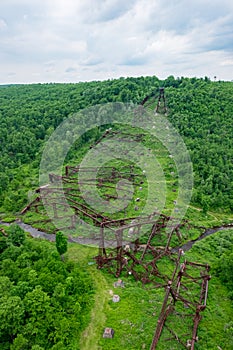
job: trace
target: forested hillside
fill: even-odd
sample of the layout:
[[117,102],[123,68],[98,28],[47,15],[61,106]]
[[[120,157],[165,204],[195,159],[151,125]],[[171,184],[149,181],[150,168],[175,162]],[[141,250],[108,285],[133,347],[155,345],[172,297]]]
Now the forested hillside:
[[[145,108],[154,109],[158,100],[159,88],[164,86],[168,113],[164,116],[173,124],[184,140],[192,158],[194,173],[194,185],[192,201],[186,215],[187,223],[175,238],[176,245],[190,243],[193,248],[185,250],[185,259],[210,265],[211,277],[206,310],[198,330],[199,340],[195,343],[196,349],[232,349],[232,230],[227,226],[214,229],[216,233],[204,239],[201,235],[205,227],[219,226],[232,221],[233,201],[233,143],[232,139],[233,93],[233,83],[193,78],[175,78],[171,76],[162,81],[155,77],[124,78],[99,82],[63,84],[8,85],[0,86],[0,220],[11,222],[33,197],[39,185],[39,167],[44,146],[52,133],[63,120],[74,113],[87,107],[108,102],[123,102],[139,104],[147,97]],[[149,348],[164,295],[164,288],[156,288],[151,284],[142,285],[140,281],[136,282],[133,275],[124,273],[125,288],[113,289],[120,297],[120,303],[112,303],[113,286],[116,280],[106,269],[97,269],[93,259],[99,248],[70,243],[66,254],[67,242],[64,232],[57,235],[57,251],[53,243],[29,239],[21,228],[14,224],[8,227],[1,221],[0,234],[0,313],[2,322],[0,328],[0,349],[5,350],[79,349],[83,350],[102,349],[121,349],[132,350]],[[164,208],[169,211],[170,204],[175,205],[176,169],[171,174],[172,158],[151,135],[144,134],[140,141],[154,153],[161,163],[166,178],[168,199]],[[86,133],[72,149],[65,161],[70,165],[76,165],[76,160],[103,134],[100,128]],[[48,216],[43,212],[27,212],[23,220],[50,233],[46,237],[51,237]],[[141,196],[135,206],[134,199],[129,211],[131,217],[143,204],[147,193],[140,181],[145,173],[136,163],[134,171],[138,177],[138,191],[133,199]],[[132,165],[130,160],[127,165],[117,158],[107,165],[124,169],[126,173]],[[113,327],[116,333],[113,339],[102,339],[103,327]],[[165,272],[169,265],[166,260],[158,263]],[[102,171],[96,177],[109,179],[109,174]],[[115,185],[113,190],[105,193],[103,188],[101,194],[114,197]],[[162,340],[158,349],[167,349],[167,342]],[[72,228],[68,228],[69,238],[75,238]],[[146,243],[147,231],[140,241]],[[58,146],[63,147],[65,140],[61,139]],[[134,129],[135,137],[141,136]],[[178,342],[173,349],[180,349]],[[66,253],[63,259],[58,255]],[[43,217],[45,225],[40,224]],[[76,234],[84,235],[84,231]]]
[[[193,202],[204,207],[215,209],[220,208],[233,210],[233,143],[232,139],[233,127],[232,119],[233,115],[233,83],[203,81],[192,79],[184,79],[176,90],[173,81],[172,88],[167,88],[167,93],[170,112],[170,120],[184,138],[186,144],[190,152],[193,164],[195,175],[195,190],[193,194]],[[169,86],[169,81],[164,84]]]
[[233,209],[232,185],[233,171],[232,139],[233,83],[229,82],[212,82],[208,79],[180,78],[168,77],[165,81],[161,81],[156,77],[142,77],[138,78],[122,78],[109,81],[72,84],[48,84],[0,86],[0,93],[0,204],[1,212],[19,211],[27,201],[27,195],[28,191],[37,187],[38,183],[37,176],[41,153],[44,143],[59,124],[69,115],[79,110],[92,105],[115,101],[139,103],[148,95],[152,96],[150,101],[155,102],[159,86],[165,86],[165,94],[169,111],[168,117],[184,138],[192,158],[195,175],[195,189],[193,195],[193,203],[206,210],[210,208],[228,211]]

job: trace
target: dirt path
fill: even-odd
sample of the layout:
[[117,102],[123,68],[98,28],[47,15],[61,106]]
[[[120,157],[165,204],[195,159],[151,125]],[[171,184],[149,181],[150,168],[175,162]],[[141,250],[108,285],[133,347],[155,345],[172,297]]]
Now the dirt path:
[[202,211],[202,209],[197,207],[195,207],[191,205],[188,206],[193,209],[198,211]]
[[[111,287],[105,278],[97,268],[94,264],[93,266],[89,266],[88,270],[91,275],[95,285],[95,296],[94,305],[91,312],[91,317],[90,321],[88,325],[81,335],[80,346],[80,350],[99,350],[102,348],[98,346],[98,342],[103,331],[104,326],[106,321],[106,316],[108,305],[108,301],[110,297],[109,290]],[[180,248],[186,251],[190,249],[194,243],[218,231],[231,228],[233,227],[233,223],[219,227],[215,227],[207,229],[195,240],[190,241],[185,244],[181,247],[174,248],[173,251],[176,252]],[[48,239],[52,242],[55,238],[55,235],[51,235],[44,232],[39,231],[29,225],[27,225],[18,220],[16,223],[20,225],[25,231],[30,232],[31,236],[38,238]],[[81,249],[75,260],[77,260],[86,264],[89,258],[89,254],[84,254]],[[74,239],[70,238],[70,242],[75,243],[85,243],[77,240],[79,239]],[[1,221],[0,221],[0,225],[1,224],[9,225]],[[89,241],[84,244],[90,244]],[[89,245],[89,249],[92,249]],[[95,242],[90,243],[96,243],[96,239]]]
[[[233,223],[232,223],[220,226],[214,226],[211,228],[206,228],[204,231],[197,239],[186,242],[183,246],[174,248],[172,250],[173,252],[177,252],[181,247],[184,251],[190,250],[194,243],[205,238],[206,237],[218,231],[228,229],[233,227]],[[44,232],[38,230],[34,228],[30,225],[25,224],[21,221],[16,219],[15,223],[16,223],[27,232],[29,232],[32,237],[37,238],[42,238],[51,241],[55,241],[55,234],[48,234]],[[99,241],[98,239],[75,237],[75,238],[70,236],[67,240],[71,243],[77,243],[83,245],[97,247],[99,246]],[[114,241],[111,241],[105,240],[105,246],[106,248],[115,246],[114,245]],[[0,221],[0,225],[1,224],[8,226],[10,225],[1,221]],[[123,245],[130,243],[128,242],[123,242]]]
[[106,318],[104,310],[109,298],[109,286],[106,280],[96,268],[95,266],[89,270],[94,281],[95,285],[95,301],[94,306],[91,313],[91,320],[89,324],[82,334],[80,342],[80,350],[99,350],[98,343],[100,336],[103,332],[103,325],[105,324]]

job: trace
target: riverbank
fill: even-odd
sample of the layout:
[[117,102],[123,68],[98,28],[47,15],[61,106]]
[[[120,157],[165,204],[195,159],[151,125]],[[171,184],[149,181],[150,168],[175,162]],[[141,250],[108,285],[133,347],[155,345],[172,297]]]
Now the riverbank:
[[[190,240],[181,246],[172,249],[172,252],[176,253],[181,249],[184,251],[189,251],[195,243],[219,231],[225,230],[231,228],[233,228],[233,223],[228,224],[224,225],[210,228],[206,228],[202,234],[197,238],[193,240]],[[49,234],[45,232],[39,230],[28,224],[23,223],[21,220],[18,219],[11,223],[14,223],[20,226],[25,232],[29,233],[31,237],[36,238],[45,239],[51,242],[55,242],[56,236],[55,234]],[[68,242],[71,243],[75,243],[85,245],[98,247],[98,243],[99,243],[98,239],[75,237],[69,236],[68,238]],[[3,221],[0,221],[0,225],[10,226],[9,225],[11,224]],[[112,245],[113,242],[109,242],[109,246],[113,246]],[[108,242],[106,240],[106,247],[108,246]]]

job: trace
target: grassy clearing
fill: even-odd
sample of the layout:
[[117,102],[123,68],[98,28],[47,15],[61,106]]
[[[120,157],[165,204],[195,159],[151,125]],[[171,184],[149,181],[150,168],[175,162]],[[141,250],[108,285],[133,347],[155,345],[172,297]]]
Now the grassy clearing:
[[70,259],[81,264],[84,270],[88,271],[91,275],[93,279],[95,287],[95,292],[94,305],[91,314],[90,322],[88,326],[82,334],[80,342],[80,350],[98,350],[98,342],[100,335],[103,331],[103,326],[106,320],[106,313],[104,310],[106,307],[107,302],[109,293],[108,292],[109,286],[105,278],[102,274],[101,271],[97,270],[96,265],[92,266],[87,264],[93,263],[92,258],[98,253],[97,249],[79,245],[73,244],[69,245],[68,255],[69,259]]
[[[156,289],[151,285],[144,286],[129,276],[123,275],[125,283],[125,288],[114,288],[113,284],[116,279],[104,271],[96,269],[96,265],[89,265],[97,253],[97,249],[78,245],[69,244],[68,257],[82,266],[83,270],[91,274],[95,287],[94,305],[90,317],[89,325],[82,334],[80,341],[80,350],[132,350],[149,349],[163,300],[164,294],[164,288]],[[232,310],[231,304],[225,287],[221,283],[217,276],[213,276],[210,284],[208,305],[199,328],[199,340],[196,349],[217,349],[217,345],[223,349],[230,350],[224,326],[230,322]],[[166,200],[163,212],[169,215],[174,207],[177,196],[177,179],[174,164],[160,143],[154,143],[146,136],[143,144],[151,148],[152,154],[159,158],[159,162],[164,172],[164,177],[157,177],[153,184],[150,194],[153,198],[152,206],[161,206],[162,199],[158,190],[162,184],[166,185]],[[202,210],[191,205],[187,212],[186,217],[192,225],[208,227],[219,226],[232,220],[228,218],[226,214],[210,212],[204,214]],[[193,261],[201,261],[215,264],[216,256],[211,247],[211,241],[207,239],[194,245],[193,249],[186,255]],[[127,216],[135,216],[135,198],[139,198],[137,215],[143,207],[148,194],[148,186],[140,169],[135,168],[135,172],[143,182],[141,186],[140,180],[135,188],[134,199],[127,209]],[[34,221],[36,227],[51,233],[55,227],[50,223],[37,221],[48,219],[43,210],[39,214],[29,211],[24,217],[25,222],[32,224]],[[183,240],[195,239],[200,235],[201,231],[194,228],[182,230]],[[112,327],[115,331],[114,339],[102,339],[104,327]],[[171,269],[165,260],[158,263],[159,268],[165,273],[169,274]],[[100,196],[117,194],[114,187],[112,190],[99,191]],[[113,303],[110,292],[120,295],[120,303]],[[178,323],[175,317],[171,319],[174,329],[182,327],[182,322]],[[166,341],[161,341],[157,349],[168,349]],[[111,165],[122,169],[122,162],[115,160]],[[178,344],[174,343],[172,350],[181,349]],[[154,169],[148,158],[147,169]],[[108,174],[100,173],[99,176],[108,178]],[[85,235],[83,231],[78,231],[78,235]],[[125,216],[125,212],[120,214]],[[65,222],[60,225],[65,226]]]
[[219,226],[233,222],[233,217],[226,213],[222,212],[218,212],[208,211],[205,215],[202,210],[202,209],[190,205],[185,216],[191,224],[198,226],[203,226],[207,228],[216,227],[214,226]]
[[[80,350],[116,350],[120,349],[129,350],[149,349],[157,322],[157,318],[161,308],[164,294],[163,288],[157,289],[149,285],[144,286],[139,282],[135,282],[133,277],[124,275],[122,278],[125,283],[125,288],[114,288],[113,283],[117,279],[103,270],[97,270],[95,265],[87,265],[98,251],[93,248],[70,244],[68,254],[69,258],[81,264],[83,268],[91,274],[95,284],[95,301],[91,316],[89,325],[83,333],[80,342]],[[214,267],[218,258],[222,253],[229,241],[229,235],[233,235],[233,230],[221,231],[195,244],[191,250],[184,255],[188,260],[209,263],[211,267],[212,278],[209,285],[209,293],[207,307],[203,313],[198,332],[199,340],[196,345],[196,349],[219,349],[230,350],[231,346],[227,326],[231,321],[233,313],[232,303],[228,297],[228,293],[216,274]],[[113,339],[106,339],[102,338],[103,331],[105,327],[111,327],[115,330],[115,335]],[[110,291],[120,296],[120,303],[113,303]],[[182,323],[178,323],[175,317],[169,324],[175,327],[183,327]],[[163,341],[159,344],[158,349],[163,350],[168,349],[168,343]],[[174,343],[172,349],[176,350],[181,349],[179,343]],[[164,266],[164,273],[166,270],[166,266]]]
[[91,267],[89,271],[94,281],[96,290],[94,306],[92,310],[90,323],[83,333],[81,337],[80,344],[80,350],[88,350],[90,349],[94,350],[98,350],[98,342],[99,338],[103,331],[103,326],[106,322],[106,314],[104,310],[107,304],[109,294],[108,293],[108,284],[104,277],[101,274],[95,267]]
[[[68,252],[68,258],[82,265],[83,269],[89,272],[94,280],[95,288],[95,300],[91,315],[90,322],[88,326],[82,334],[80,342],[80,350],[93,350],[106,349],[106,350],[123,348],[124,349],[135,349],[148,348],[151,341],[158,314],[162,301],[163,291],[149,288],[143,288],[141,283],[136,283],[132,277],[124,278],[125,284],[125,288],[115,288],[113,285],[116,280],[116,278],[103,271],[97,269],[95,265],[88,265],[92,260],[93,256],[97,254],[97,250],[93,248],[70,244]],[[113,327],[116,333],[114,339],[103,339],[102,335],[105,327]],[[121,299],[119,303],[112,303],[112,293],[119,295]]]
[[200,324],[198,334],[200,338],[200,344],[196,349],[221,349],[228,350],[232,349],[233,344],[230,335],[227,331],[227,327],[233,318],[233,304],[228,295],[228,291],[217,276],[215,268],[219,257],[221,256],[226,249],[233,249],[233,229],[217,232],[211,236],[207,237],[203,240],[196,243],[190,251],[185,254],[189,260],[193,260],[201,262],[207,262],[211,267],[210,273],[212,277],[209,284],[209,290],[206,310],[203,314],[203,318]]
[[[163,300],[164,293],[164,289],[156,289],[152,286],[148,285],[144,288],[140,282],[135,282],[131,276],[126,276],[126,274],[122,277],[125,282],[125,288],[114,288],[113,284],[116,279],[105,271],[96,269],[96,265],[90,265],[93,261],[93,257],[98,254],[98,249],[75,244],[69,244],[68,257],[82,266],[83,271],[90,273],[93,279],[95,287],[94,305],[90,316],[90,320],[89,324],[81,336],[79,350],[116,350],[120,349],[131,350],[149,349]],[[191,261],[206,262],[210,264],[212,277],[209,287],[208,303],[198,330],[199,341],[196,345],[196,349],[219,349],[230,350],[231,346],[229,337],[228,326],[231,321],[233,313],[232,305],[228,295],[227,289],[223,286],[214,269],[217,260],[231,241],[233,234],[233,230],[227,230],[218,232],[195,244],[191,250],[184,255]],[[103,339],[102,335],[105,327],[112,327],[115,331],[115,335],[113,339]],[[168,343],[162,340],[166,336],[165,332],[157,349],[163,350],[168,349]],[[119,303],[113,303],[109,290],[111,290],[121,298]],[[197,211],[195,219],[199,219],[201,224],[205,223],[206,217],[201,212]],[[168,266],[166,261],[158,263],[159,267],[164,273],[168,272]],[[177,327],[183,327],[175,319],[171,319],[171,324]],[[181,349],[175,342],[172,348],[175,350]],[[194,230],[191,234],[194,237],[199,233]],[[221,220],[225,217],[221,215]]]

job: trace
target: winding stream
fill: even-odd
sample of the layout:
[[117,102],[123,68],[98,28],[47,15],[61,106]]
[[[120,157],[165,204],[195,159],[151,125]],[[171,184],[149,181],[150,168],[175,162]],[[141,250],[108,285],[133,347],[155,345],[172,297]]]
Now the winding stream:
[[207,237],[208,236],[213,234],[219,231],[225,230],[231,228],[233,228],[233,223],[230,224],[217,227],[209,228],[205,229],[205,230],[197,239],[188,241],[188,242],[179,247],[172,249],[173,252],[178,252],[179,249],[183,249],[181,250],[186,251],[190,250],[195,243]]
[[[233,228],[233,223],[230,224],[206,229],[197,239],[188,241],[188,242],[183,245],[179,247],[175,248],[172,249],[172,252],[176,252],[180,249],[183,249],[183,251],[187,251],[191,249],[192,247],[196,242],[201,240],[208,236],[213,234],[219,231],[224,230],[231,228]],[[56,234],[49,234],[42,231],[38,230],[30,225],[28,224],[23,223],[22,221],[18,219],[18,220],[14,221],[14,223],[20,226],[23,230],[27,232],[34,238],[40,238],[45,239],[51,242],[55,241]],[[68,240],[69,242],[74,243],[84,244],[88,245],[88,244],[92,245],[97,243],[97,241],[93,242],[93,239],[88,239],[69,237]],[[2,221],[0,221],[0,225],[10,226],[10,224]]]

